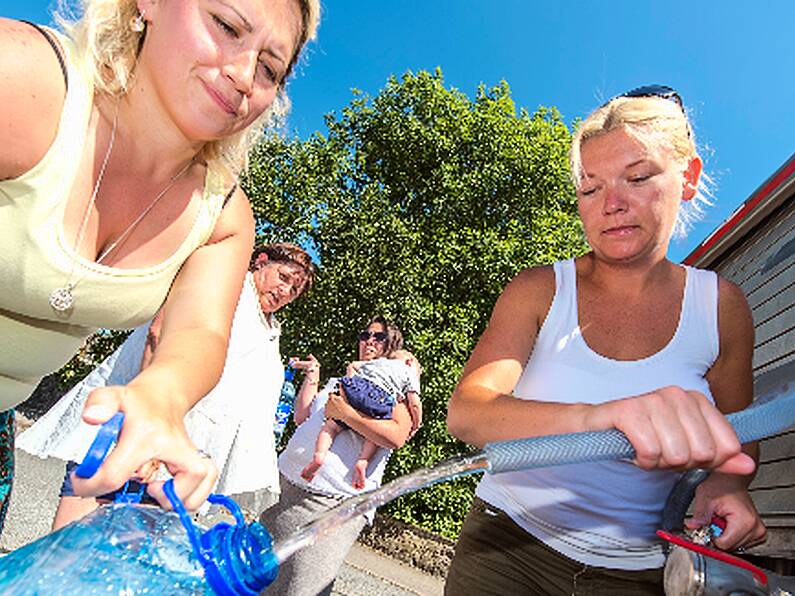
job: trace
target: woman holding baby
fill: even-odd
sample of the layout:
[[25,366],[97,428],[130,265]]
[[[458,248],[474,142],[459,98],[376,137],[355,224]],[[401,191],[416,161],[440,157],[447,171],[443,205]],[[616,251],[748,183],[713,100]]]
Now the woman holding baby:
[[[397,399],[389,418],[376,419],[368,416],[353,407],[339,389],[340,379],[333,376],[319,392],[320,365],[311,355],[307,360],[294,362],[294,367],[305,370],[306,376],[296,399],[294,416],[297,428],[279,459],[281,498],[279,504],[265,511],[260,520],[278,540],[336,505],[343,499],[378,487],[381,483],[388,458],[392,450],[400,448],[408,439],[414,426],[407,399]],[[278,578],[270,589],[275,593],[297,595],[330,594],[334,580],[346,556],[367,521],[363,518],[353,520],[316,544],[297,552],[280,567]],[[358,361],[369,362],[389,357],[403,346],[403,338],[399,328],[381,316],[375,316],[358,335]],[[306,467],[313,461],[319,436],[328,419],[348,426],[334,437],[322,463],[306,481]],[[354,488],[357,463],[367,440],[379,446],[366,467],[363,488]]]

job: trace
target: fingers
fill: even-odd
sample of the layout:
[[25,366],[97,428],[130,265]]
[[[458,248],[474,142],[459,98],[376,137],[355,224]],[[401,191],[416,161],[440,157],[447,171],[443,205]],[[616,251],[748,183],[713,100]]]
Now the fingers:
[[[688,528],[698,528],[714,523],[724,529],[719,536],[712,539],[716,547],[726,550],[733,550],[739,547],[749,547],[764,541],[766,532],[764,525],[747,490],[747,479],[735,475],[713,471],[705,481],[697,487],[693,504],[694,517],[686,522]],[[716,518],[720,519],[724,523],[716,522]]]
[[726,473],[740,475],[749,475],[756,469],[756,462],[748,455],[742,452],[732,456],[714,469]]
[[314,370],[319,368],[319,363],[317,359],[311,354],[309,354],[306,359],[302,360],[297,357],[292,357],[289,361],[289,363],[293,368],[305,370]]
[[84,406],[83,415],[83,420],[89,424],[101,424],[105,422],[118,412],[121,406],[121,399],[120,390],[124,389],[120,387],[102,387],[93,390],[89,395]]
[[689,469],[694,467],[707,468],[714,467],[714,462],[717,452],[716,440],[713,436],[714,428],[705,418],[700,394],[683,392],[678,396],[671,390],[671,397],[664,410],[669,414],[668,425],[658,427],[662,442],[663,460],[666,467],[678,469]]
[[136,475],[136,470],[154,457],[153,444],[146,441],[142,442],[140,432],[136,438],[136,433],[130,429],[130,425],[126,419],[115,446],[109,453],[105,460],[92,477],[83,479],[73,474],[73,482],[75,493],[79,496],[94,496],[111,492],[123,486],[125,482]]
[[[109,387],[93,392],[88,401],[84,413],[84,420],[93,424],[104,422],[121,408],[126,416],[115,447],[106,458],[92,478],[82,479],[73,475],[74,491],[79,496],[93,496],[108,493],[119,488],[129,479],[137,477],[144,481],[153,480],[162,461],[174,478],[174,489],[188,510],[195,510],[204,502],[212,489],[219,473],[210,459],[200,454],[187,436],[181,417],[174,416],[167,409],[159,410],[146,403],[130,387]],[[171,508],[162,488],[162,482],[155,482],[150,485],[149,492],[163,507]]]
[[[733,549],[740,547],[747,548],[763,543],[766,539],[766,528],[757,517],[754,523],[742,538],[741,538],[733,545],[726,547]],[[725,542],[728,543],[731,539],[731,535],[726,537]],[[720,544],[717,545],[723,548]],[[722,535],[718,540],[723,537]]]
[[734,550],[741,547],[746,548],[762,543],[766,538],[766,529],[757,512],[746,493],[740,501],[741,505],[729,508],[723,518],[726,522],[725,527],[721,535],[713,540],[715,546],[724,550]]
[[[696,467],[714,469],[735,474],[747,474],[752,472],[754,467],[753,460],[740,451],[741,447],[733,429],[724,416],[700,393],[693,391],[685,391],[677,387],[667,387],[638,397],[615,401],[604,405],[610,410],[608,416],[612,421],[612,425],[626,434],[636,451],[636,464],[643,469],[660,468],[682,470]],[[595,418],[601,420],[605,415],[601,414]]]
[[[76,495],[86,497],[108,493],[122,486],[127,480],[133,476],[137,467],[150,458],[140,453],[137,459],[118,457],[119,446],[125,443],[128,425],[126,420],[123,425],[117,441],[117,446],[113,449],[94,475],[90,478],[81,478],[72,473],[73,486]],[[83,418],[87,423],[97,425],[102,424],[120,410],[126,388],[110,386],[93,390],[86,401],[83,412]]]
[[689,529],[697,529],[709,524],[715,515],[714,508],[712,501],[708,499],[700,499],[697,495],[693,502],[693,516],[684,520],[684,526]]
[[157,459],[151,459],[137,469],[134,473],[133,479],[146,484],[153,482],[156,477],[162,462]]
[[710,466],[722,472],[744,475],[751,474],[754,470],[756,465],[753,459],[741,451],[741,445],[733,428],[724,415],[719,412],[715,407],[704,398],[699,403],[706,425],[711,431],[715,446],[715,451]]
[[[172,458],[171,462],[166,465],[173,478],[175,492],[189,512],[199,508],[206,500],[213,488],[218,477],[218,470],[210,458],[200,455],[196,449],[182,452],[178,458]],[[148,485],[147,492],[165,509],[169,510],[173,508],[163,490],[164,482],[158,481]]]
[[766,538],[766,530],[764,526],[758,519],[754,520],[748,520],[744,523],[740,523],[734,520],[728,521],[724,532],[718,537],[713,540],[715,546],[723,550],[734,550],[738,548],[748,548],[764,542]]

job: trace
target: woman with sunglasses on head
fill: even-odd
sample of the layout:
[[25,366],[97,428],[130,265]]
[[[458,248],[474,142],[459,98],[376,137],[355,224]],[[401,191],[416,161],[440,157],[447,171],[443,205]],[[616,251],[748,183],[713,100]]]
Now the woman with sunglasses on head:
[[[344,498],[374,489],[380,485],[390,451],[401,447],[409,437],[412,424],[406,401],[395,403],[391,419],[376,419],[365,416],[351,406],[337,390],[339,378],[333,377],[318,393],[319,367],[316,358],[303,360],[293,361],[293,366],[306,370],[306,376],[296,398],[294,416],[297,428],[279,458],[282,491],[279,503],[265,511],[260,520],[277,540],[285,537],[298,527],[337,505]],[[346,556],[367,521],[363,517],[349,522],[315,544],[296,553],[280,566],[278,577],[269,589],[272,593],[306,596],[331,593],[334,580]],[[358,336],[358,360],[370,362],[382,357],[388,357],[403,346],[403,338],[399,329],[382,316],[375,316]],[[322,464],[309,482],[302,476],[307,462],[312,459],[318,435],[327,418],[346,424],[350,429],[337,435]],[[355,466],[366,439],[381,447],[371,460],[363,489],[353,488]]]
[[[259,246],[254,250],[233,320],[228,351],[223,373],[217,385],[188,412],[184,419],[186,430],[192,442],[211,458],[221,472],[213,491],[234,497],[243,510],[253,517],[278,500],[279,488],[275,440],[272,427],[284,377],[284,368],[279,348],[281,327],[274,314],[304,294],[313,284],[315,268],[307,252],[293,244],[276,243]],[[71,390],[41,418],[18,438],[18,448],[42,458],[55,457],[68,462],[53,526],[53,531],[93,511],[97,506],[97,498],[75,496],[71,475],[96,434],[96,428],[81,422],[80,413],[87,394],[98,387],[127,384],[153,361],[159,341],[162,319],[159,313],[153,321],[137,328],[120,347]],[[148,482],[166,476],[155,461],[136,471],[136,480]],[[115,495],[105,495],[104,500],[112,499]]]
[[[131,328],[153,317],[166,298],[160,346],[150,366],[125,387],[100,388],[89,397],[84,414],[85,421],[100,425],[121,409],[126,418],[119,443],[94,477],[74,483],[80,494],[101,494],[120,486],[144,461],[161,459],[174,476],[175,490],[190,510],[202,505],[218,472],[191,444],[182,425],[183,416],[217,382],[222,370],[233,314],[254,240],[251,208],[236,182],[250,147],[265,125],[286,109],[285,82],[307,40],[315,35],[319,11],[319,0],[83,0],[80,19],[63,25],[64,33],[22,22],[0,19],[0,127],[4,135],[0,150],[0,281],[4,290],[0,299],[0,407],[3,411],[1,501],[6,500],[13,470],[13,407],[28,397],[40,378],[64,365],[96,327]],[[169,506],[159,483],[149,489],[162,505]]]
[[693,526],[708,524],[713,514],[726,519],[726,530],[714,544],[727,550],[763,541],[765,531],[746,490],[755,469],[756,446],[741,446],[723,414],[747,407],[752,398],[753,325],[749,307],[740,289],[713,273],[671,263],[665,256],[674,228],[684,225],[682,209],[699,198],[702,165],[680,97],[667,87],[653,86],[634,90],[596,109],[578,128],[572,139],[571,162],[579,211],[591,251],[576,259],[522,271],[504,290],[450,400],[447,425],[453,435],[475,446],[507,439],[616,428],[627,435],[637,454],[635,461],[604,462],[484,476],[460,535],[446,587],[447,594],[662,594],[663,551],[656,537],[665,500],[682,469],[701,468],[714,470],[695,495]]

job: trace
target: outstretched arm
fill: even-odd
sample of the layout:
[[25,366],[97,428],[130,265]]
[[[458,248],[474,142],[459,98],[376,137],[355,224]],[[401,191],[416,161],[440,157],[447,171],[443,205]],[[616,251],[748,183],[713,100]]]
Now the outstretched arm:
[[[86,423],[97,424],[107,421],[117,410],[125,411],[125,421],[117,446],[92,479],[75,479],[75,491],[82,495],[101,494],[121,486],[141,464],[154,458],[163,461],[173,476],[175,489],[188,509],[196,509],[205,501],[218,474],[211,461],[200,455],[186,434],[183,419],[188,410],[216,384],[223,369],[233,314],[239,297],[253,242],[253,220],[250,207],[243,193],[239,190],[224,209],[207,244],[197,249],[183,265],[172,286],[165,305],[159,343],[150,365],[126,386],[96,389],[88,398],[83,416]],[[160,482],[149,484],[149,492],[165,507],[169,506]]]

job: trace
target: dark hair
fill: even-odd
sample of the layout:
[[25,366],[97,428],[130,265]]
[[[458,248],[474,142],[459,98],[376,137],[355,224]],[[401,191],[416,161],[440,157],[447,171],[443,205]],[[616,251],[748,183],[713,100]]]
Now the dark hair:
[[381,315],[374,315],[365,326],[365,329],[374,324],[380,324],[385,330],[388,336],[384,349],[384,355],[389,356],[394,351],[403,348],[404,340],[402,332],[396,324],[390,321],[385,317]]
[[[256,246],[252,254],[249,267],[249,271],[254,271],[267,262],[280,262],[293,264],[301,269],[304,280],[304,285],[301,294],[309,290],[313,285],[316,272],[316,268],[309,255],[305,250],[295,244],[287,243],[273,243]],[[268,257],[263,260],[262,255]]]

